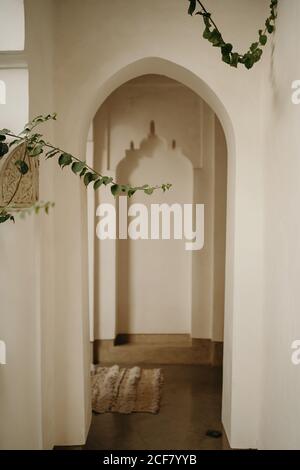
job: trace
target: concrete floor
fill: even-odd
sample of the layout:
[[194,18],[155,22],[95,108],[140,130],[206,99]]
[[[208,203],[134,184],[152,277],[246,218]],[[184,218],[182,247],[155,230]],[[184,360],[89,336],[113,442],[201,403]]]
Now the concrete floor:
[[207,429],[222,430],[221,421],[221,401],[222,373],[221,369],[208,366],[183,365],[162,365],[164,381],[161,409],[158,415],[142,414],[121,415],[112,413],[97,415],[93,414],[92,424],[86,444],[81,450],[217,450],[228,449],[225,436],[217,439],[206,436]]

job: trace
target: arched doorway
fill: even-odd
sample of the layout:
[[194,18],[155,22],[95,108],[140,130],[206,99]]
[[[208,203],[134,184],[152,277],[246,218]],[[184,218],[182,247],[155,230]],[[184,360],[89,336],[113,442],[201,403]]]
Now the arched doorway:
[[[139,186],[145,183],[159,184],[165,181],[173,184],[172,192],[156,192],[151,197],[139,192],[131,199],[111,197],[109,188],[103,188],[95,194],[92,189],[88,196],[90,250],[93,254],[89,271],[94,291],[90,296],[93,307],[90,317],[94,327],[93,346],[95,364],[105,366],[116,364],[121,367],[159,367],[165,377],[164,394],[172,405],[167,408],[164,401],[158,417],[146,422],[146,428],[167,420],[172,430],[172,413],[168,414],[168,409],[173,409],[173,417],[178,411],[178,401],[172,401],[172,388],[177,387],[177,394],[183,401],[181,412],[184,426],[194,425],[205,426],[205,418],[220,427],[221,371],[216,368],[212,373],[209,365],[221,365],[222,357],[224,307],[227,162],[226,142],[221,125],[212,109],[194,92],[179,82],[157,74],[149,74],[138,77],[123,84],[108,97],[96,113],[88,141],[90,162],[102,174],[109,174],[117,183]],[[185,250],[186,239],[174,240],[151,239],[151,208],[153,204],[175,206],[180,209],[186,204],[205,204],[205,248],[193,252]],[[118,220],[125,203],[127,211],[147,209],[147,230],[141,229],[137,239],[98,240],[96,236],[101,220],[99,207],[101,203],[114,205]],[[107,425],[114,426],[115,420],[108,416],[95,416],[93,420],[87,448],[94,442],[101,442],[104,436],[94,430]],[[198,406],[197,395],[201,403],[205,403],[205,389],[212,412],[205,416],[203,405]],[[133,442],[137,442],[136,430],[129,427],[128,432]],[[149,431],[147,445],[154,445],[156,436]],[[181,445],[170,434],[169,446]],[[125,437],[117,426],[112,432],[121,433],[119,446]],[[204,383],[194,381],[198,373]],[[195,420],[188,421],[192,409]]]
[[[107,70],[98,82],[93,77],[93,83],[84,89],[85,103],[80,109],[80,124],[70,123],[67,119],[59,136],[63,146],[72,135],[73,143],[73,151],[77,151],[83,155],[85,151],[88,132],[93,118],[97,110],[109,95],[122,84],[129,80],[148,73],[163,75],[176,80],[188,87],[204,99],[218,116],[225,133],[228,150],[228,177],[226,271],[225,304],[224,367],[223,420],[229,437],[231,432],[232,415],[242,408],[241,402],[237,403],[237,409],[232,410],[232,376],[236,371],[233,366],[233,358],[238,359],[232,347],[232,340],[233,321],[236,310],[236,306],[234,294],[236,257],[235,252],[237,248],[235,244],[236,180],[235,139],[231,119],[222,102],[210,87],[189,69],[168,60],[156,57],[147,57],[133,62],[118,69],[114,68]],[[84,385],[82,398],[85,404],[85,409],[90,411],[89,390],[89,354],[87,313],[88,309],[85,287],[87,287],[86,280],[88,271],[84,261],[87,236],[84,225],[81,225],[82,231],[78,236],[74,236],[72,242],[72,253],[76,248],[81,254],[79,258],[80,268],[84,268],[81,279],[83,291],[77,290],[78,295],[70,299],[64,295],[59,308],[69,310],[74,319],[74,311],[78,317],[78,322],[83,321],[83,328],[80,340],[84,369],[78,370],[78,378]],[[85,199],[85,194],[78,181],[78,186],[74,194],[72,205],[82,211],[86,204]],[[67,112],[73,114],[78,107],[78,103],[73,102]],[[62,199],[60,207],[61,214],[67,209]],[[71,355],[73,340],[67,343],[69,353]],[[89,423],[88,414],[84,422]],[[243,411],[247,415],[247,411],[243,407]],[[75,307],[70,310],[70,304]],[[81,92],[81,104],[83,96]],[[77,349],[78,355],[81,351]]]
[[[112,198],[108,190],[96,194],[91,190],[88,197],[89,215],[90,313],[96,357],[107,361],[107,345],[119,340],[117,335],[139,341],[145,334],[148,342],[159,343],[159,350],[162,355],[162,342],[167,341],[178,344],[174,362],[211,363],[220,362],[223,338],[224,308],[227,162],[226,142],[220,123],[210,107],[194,92],[179,82],[160,75],[151,74],[139,77],[124,84],[109,96],[96,114],[89,142],[88,158],[100,173],[112,176],[120,183],[130,182],[135,185],[140,185],[146,181],[155,183],[172,180],[173,188],[168,194],[156,193],[150,197],[137,195],[125,205],[129,207],[136,203],[144,203],[150,215],[152,204],[176,204],[183,218],[184,204],[205,204],[205,245],[203,250],[185,251],[186,240],[149,240],[151,235],[143,235],[141,240],[100,241],[96,239],[96,229],[95,210],[101,202],[116,204],[117,213],[120,203]],[[200,346],[191,351],[190,357],[186,358],[187,344]],[[171,360],[171,352],[165,351],[165,355],[156,359],[162,361]],[[126,356],[124,349],[118,358],[121,363]],[[106,351],[101,358],[101,342]],[[184,353],[180,349],[180,344],[185,345]]]

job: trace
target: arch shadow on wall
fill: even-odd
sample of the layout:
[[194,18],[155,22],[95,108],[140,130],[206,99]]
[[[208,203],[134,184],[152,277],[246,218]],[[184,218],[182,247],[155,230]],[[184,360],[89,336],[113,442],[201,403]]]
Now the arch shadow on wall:
[[[155,240],[137,240],[133,243],[129,240],[118,240],[117,244],[116,267],[116,277],[117,281],[116,292],[117,303],[116,314],[116,334],[184,334],[191,335],[191,297],[192,293],[191,280],[191,252],[185,252],[184,241],[174,240]],[[162,176],[173,182],[173,189],[169,194],[156,193],[150,198],[142,194],[137,195],[137,199],[131,203],[144,203],[150,212],[150,203],[165,204],[167,195],[169,204],[192,202],[193,198],[194,170],[190,159],[176,146],[175,141],[169,142],[155,131],[154,122],[151,122],[149,137],[143,139],[138,148],[127,150],[124,158],[116,166],[116,180],[120,182],[126,182],[134,185],[146,178],[155,181],[160,181]]]

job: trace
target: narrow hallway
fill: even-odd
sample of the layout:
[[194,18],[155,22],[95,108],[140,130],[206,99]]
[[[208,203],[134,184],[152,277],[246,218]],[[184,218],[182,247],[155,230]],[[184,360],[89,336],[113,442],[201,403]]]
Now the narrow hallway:
[[109,413],[105,414],[93,414],[92,424],[84,450],[141,450],[166,449],[173,450],[184,449],[188,450],[195,449],[219,450],[228,448],[224,436],[218,439],[205,436],[209,429],[222,431],[221,420],[222,371],[220,367],[186,365],[182,366],[176,365],[161,365],[164,379],[160,412],[156,415],[138,413],[127,415]]

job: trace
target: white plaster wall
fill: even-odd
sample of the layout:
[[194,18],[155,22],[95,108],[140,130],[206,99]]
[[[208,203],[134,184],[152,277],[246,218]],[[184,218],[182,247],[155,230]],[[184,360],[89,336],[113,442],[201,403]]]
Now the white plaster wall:
[[[51,449],[56,442],[55,379],[56,362],[55,357],[55,305],[54,282],[55,258],[53,220],[54,222],[54,211],[50,211],[49,217],[42,214],[36,217],[37,231],[35,250],[39,254],[37,270],[39,280],[37,298],[40,322],[40,362],[41,376],[39,386],[41,397],[41,445],[43,449]],[[29,106],[30,118],[41,114],[54,112],[52,82],[53,44],[52,27],[52,4],[49,0],[41,2],[27,1],[25,5],[26,32],[25,53],[29,71]],[[52,161],[45,162],[41,159],[39,176],[40,186],[39,191],[41,200],[55,202],[53,186],[53,181],[56,164]],[[54,129],[51,122],[42,128],[44,135],[49,141],[54,140]]]
[[7,364],[0,367],[0,449],[42,449],[40,370],[41,355],[39,337],[39,312],[36,295],[38,258],[36,250],[36,222],[33,218],[26,221],[17,221],[15,225],[11,224],[1,228],[0,242],[1,269],[0,273],[1,289],[0,339],[5,341],[7,349]]
[[[24,221],[17,220],[15,224],[5,224],[1,226],[0,241],[0,253],[1,259],[0,282],[1,307],[0,322],[0,339],[6,342],[7,354],[7,364],[0,368],[0,449],[20,449],[41,448],[41,414],[40,373],[39,316],[36,294],[38,283],[37,273],[38,257],[35,247],[37,228],[36,221],[31,219]],[[5,127],[19,133],[28,119],[29,108],[28,89],[28,73],[26,69],[21,68],[19,63],[8,62],[7,57],[0,53],[0,78],[6,85],[6,102],[0,105],[0,128]],[[0,39],[0,50],[24,48],[24,20],[21,2],[4,2],[0,3],[1,19],[5,26],[1,28]],[[10,34],[7,34],[8,25],[10,25]],[[31,410],[28,416],[25,410]],[[16,34],[12,35],[13,29]]]
[[213,295],[213,314],[212,337],[213,341],[223,341],[224,337],[224,324],[225,276],[226,244],[226,217],[227,195],[227,146],[223,130],[217,118],[215,116],[215,151],[214,197],[214,265],[213,286],[214,290]]
[[[40,369],[41,354],[40,347],[40,323],[38,303],[38,253],[36,249],[37,231],[37,221],[33,217],[23,221],[17,218],[15,223],[1,224],[0,235],[0,256],[1,260],[0,279],[0,294],[1,298],[0,319],[0,339],[5,341],[7,350],[7,364],[0,367],[0,449],[20,449],[41,448],[41,414]],[[24,69],[2,69],[2,58],[0,52],[0,79],[6,83],[6,104],[0,105],[0,128],[8,128],[15,132],[20,132],[28,118],[29,107],[28,92],[28,72]]]
[[300,79],[300,69],[298,49],[299,40],[298,27],[300,12],[300,3],[296,0],[287,2],[279,2],[279,15],[275,40],[275,49],[265,81],[264,88],[265,98],[264,133],[265,153],[264,161],[265,193],[265,250],[264,254],[265,266],[265,302],[263,348],[263,369],[261,422],[259,447],[266,449],[300,449],[300,443],[300,368],[291,363],[291,345],[293,341],[300,338],[300,322],[299,309],[300,305],[299,284],[300,262],[300,224],[299,220],[300,180],[300,146],[299,142],[300,116],[300,106],[292,104],[291,97],[292,92],[291,83]]
[[192,337],[197,338],[212,339],[213,311],[213,276],[214,230],[214,192],[215,180],[214,176],[215,168],[215,117],[214,113],[210,107],[205,104],[203,115],[203,168],[194,170],[193,201],[204,204],[205,208],[204,219],[204,246],[202,250],[193,252],[192,259]]
[[[249,139],[249,128],[254,135],[259,134],[258,112],[261,97],[259,87],[265,69],[263,62],[250,72],[242,69],[234,70],[223,65],[216,50],[200,38],[198,19],[188,17],[185,4],[181,0],[149,1],[132,0],[129,4],[121,0],[106,1],[52,0],[26,0],[27,30],[35,23],[28,46],[28,53],[33,52],[31,67],[35,72],[36,87],[31,88],[31,98],[37,107],[48,100],[49,83],[53,83],[53,106],[59,114],[59,128],[54,138],[56,143],[84,158],[89,126],[98,108],[110,93],[127,80],[146,73],[160,73],[182,82],[204,98],[218,115],[224,128],[228,142],[229,162],[226,304],[223,421],[232,446],[237,447],[256,447],[260,405],[260,361],[262,298],[262,154],[258,140]],[[56,204],[52,251],[48,251],[49,257],[55,252],[55,280],[48,286],[49,296],[53,295],[54,335],[48,339],[55,351],[54,394],[56,405],[53,441],[57,444],[77,444],[84,441],[90,419],[88,355],[88,339],[87,252],[84,190],[72,175],[63,177],[56,168],[47,179],[52,186]],[[267,14],[269,1],[259,0],[228,0],[225,11],[223,2],[210,0],[209,6],[222,26],[225,35],[241,49],[246,49],[253,40],[253,33],[258,30]],[[49,16],[43,10],[46,5],[54,5],[53,35],[54,57],[53,77],[46,86],[36,70],[47,58],[49,39],[41,40],[37,24],[48,24]],[[44,427],[48,428],[51,418],[45,413]],[[33,408],[29,407],[23,417],[25,423]],[[46,254],[47,242],[43,243],[42,253]],[[31,445],[38,447],[38,438]],[[30,385],[35,383],[36,371]]]
[[[257,443],[260,379],[259,360],[262,307],[262,151],[254,139],[249,140],[249,127],[254,134],[260,130],[257,118],[261,94],[258,87],[264,72],[264,62],[250,72],[243,69],[235,70],[225,67],[215,49],[200,38],[198,18],[190,19],[186,13],[186,8],[181,1],[132,1],[129,5],[119,0],[108,2],[91,1],[83,3],[77,0],[55,1],[56,12],[55,33],[56,40],[55,73],[56,106],[60,117],[62,142],[83,157],[89,127],[94,114],[106,97],[116,88],[129,79],[145,73],[155,73],[164,74],[185,84],[201,95],[217,113],[224,128],[228,142],[229,162],[228,218],[226,283],[225,358],[223,412],[223,420],[232,445],[236,447],[255,447]],[[253,32],[258,30],[267,15],[269,2],[260,0],[240,1],[228,0],[226,11],[234,11],[234,15],[224,15],[224,4],[216,0],[210,0],[210,6],[217,20],[222,20],[224,35],[236,43],[240,49],[246,49],[253,40]],[[60,229],[69,231],[66,225],[73,225],[72,236],[61,238],[62,268],[72,272],[70,283],[78,285],[78,269],[68,262],[74,252],[81,253],[80,214],[80,202],[79,191],[73,179],[65,190],[57,192],[57,200],[68,215],[62,222]],[[61,315],[68,316],[75,306],[77,312],[78,305],[64,299]],[[64,202],[66,190],[72,191],[72,201]],[[249,404],[248,395],[253,398]]]
[[[43,421],[43,448],[51,448],[55,445],[65,445],[84,442],[90,423],[91,415],[89,369],[90,357],[89,344],[87,268],[86,192],[70,174],[63,174],[55,161],[47,161],[41,165],[40,175],[41,199],[54,201],[56,205],[49,217],[40,218],[40,268],[41,276],[40,299],[41,318]],[[55,112],[57,108],[54,84],[54,64],[56,45],[53,25],[56,17],[52,0],[27,0],[25,4],[26,10],[26,51],[29,62],[30,84],[30,115],[34,116],[41,113]],[[72,148],[73,140],[72,135],[65,139],[63,121],[61,114],[58,122],[43,129],[50,141],[76,154],[76,149]],[[74,230],[70,200],[73,200],[75,210],[82,209],[83,217]],[[65,242],[74,248],[68,255],[65,251]],[[63,224],[67,214],[67,227]],[[75,195],[65,197],[71,194],[75,187]]]
[[[51,449],[56,444],[84,443],[91,417],[89,390],[89,352],[87,342],[82,339],[88,336],[87,322],[83,321],[80,298],[75,300],[80,312],[76,328],[76,311],[72,308],[72,320],[68,317],[68,323],[72,325],[70,339],[66,334],[60,308],[62,304],[61,297],[66,297],[66,293],[56,295],[64,282],[55,269],[56,257],[62,255],[56,247],[60,247],[59,236],[59,215],[52,211],[49,216],[30,217],[25,221],[17,221],[16,225],[1,226],[1,296],[0,337],[7,342],[7,365],[0,370],[1,399],[0,404],[0,448],[5,449]],[[18,132],[28,120],[28,113],[32,117],[42,113],[49,113],[55,110],[52,91],[53,75],[52,61],[54,49],[51,0],[36,1],[27,0],[26,5],[26,49],[24,53],[0,56],[0,74],[7,85],[7,104],[0,107],[0,127],[9,127]],[[40,199],[56,201],[54,188],[55,176],[62,177],[55,162],[42,163],[40,169]],[[55,142],[55,128],[50,124],[43,128],[45,138]],[[79,267],[75,271],[86,272],[85,262],[78,258]],[[29,71],[29,85],[27,71],[22,69],[28,65]],[[83,248],[88,245],[81,240]],[[80,296],[86,294],[80,289]]]

